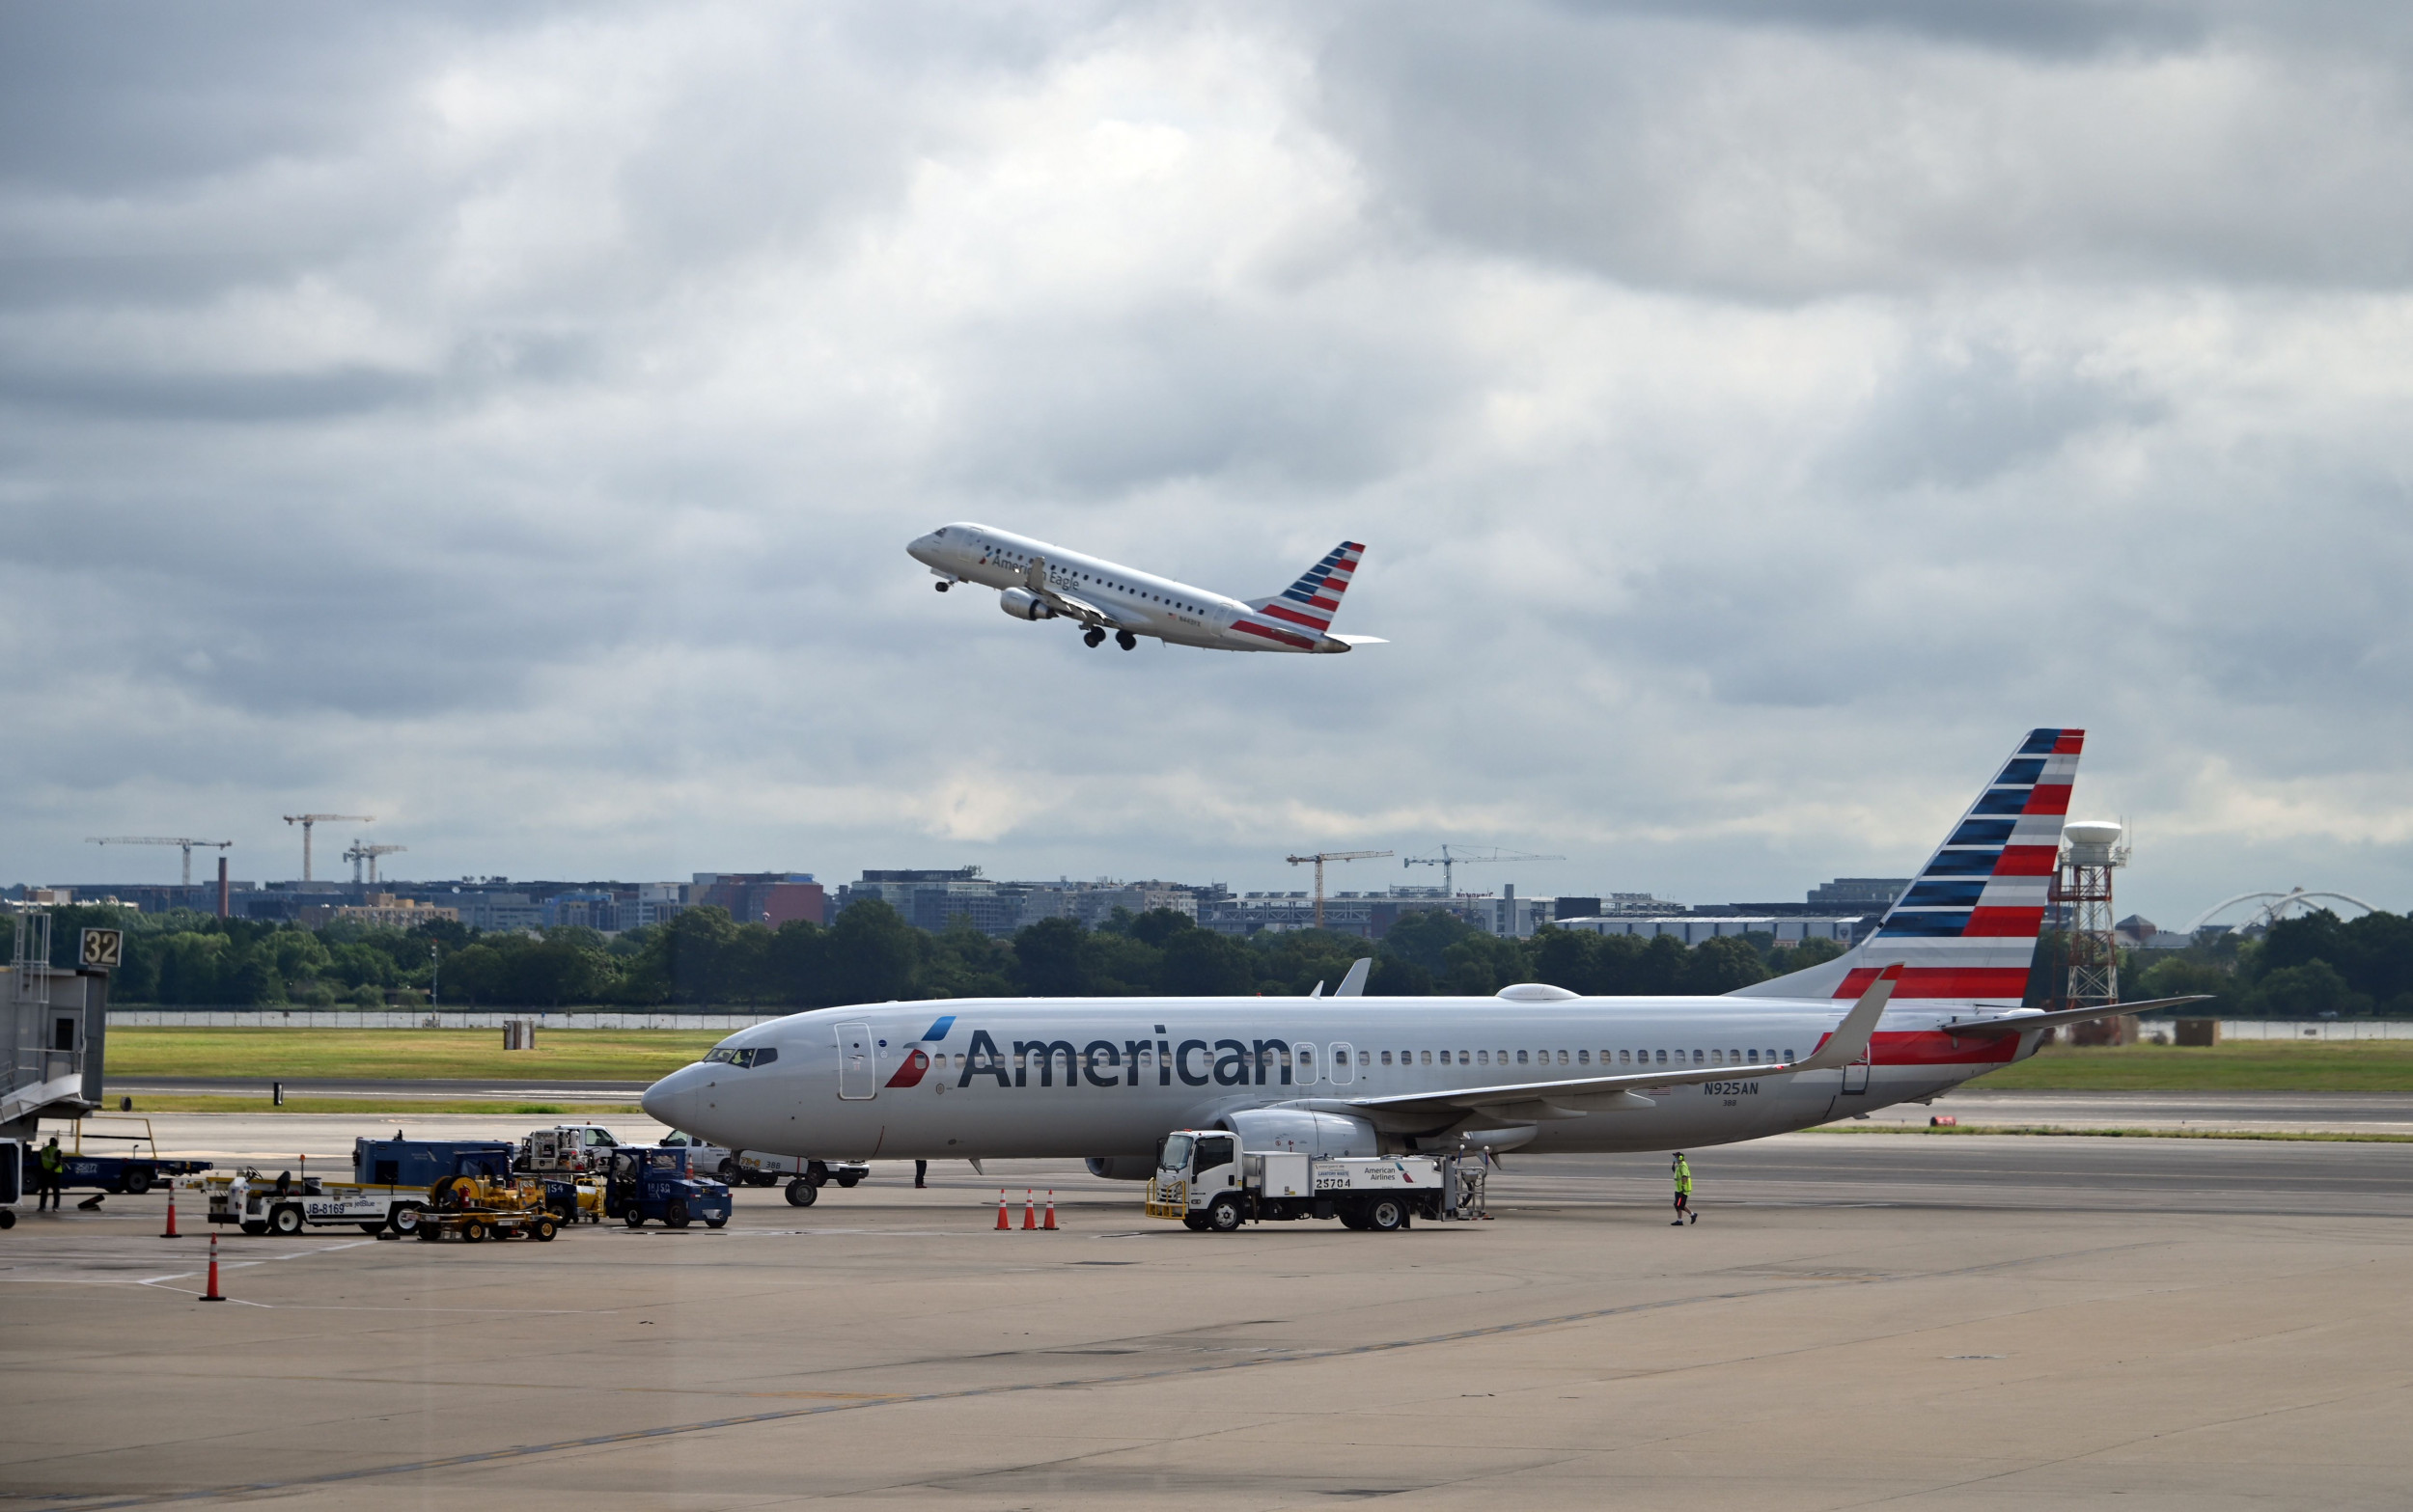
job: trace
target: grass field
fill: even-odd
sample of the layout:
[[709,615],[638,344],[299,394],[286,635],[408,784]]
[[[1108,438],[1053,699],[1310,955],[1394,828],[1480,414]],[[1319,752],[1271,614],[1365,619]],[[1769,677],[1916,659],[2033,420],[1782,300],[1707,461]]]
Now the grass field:
[[1885,1125],[1849,1121],[1817,1127],[1807,1132],[1818,1134],[1942,1137],[1988,1135],[1992,1136],[2350,1142],[2413,1143],[2413,1135],[2343,1131],[2298,1131],[2131,1128],[2069,1128],[2048,1125],[1966,1125],[1940,1127]]
[[110,1030],[104,1058],[111,1078],[174,1076],[213,1077],[413,1079],[525,1078],[534,1080],[650,1082],[699,1058],[727,1034],[725,1031],[540,1031],[534,1051],[505,1052],[501,1031],[123,1028]]
[[[535,1052],[503,1052],[499,1031],[127,1028],[110,1031],[106,1059],[111,1076],[451,1079],[517,1078],[649,1082],[698,1058],[725,1035],[715,1031],[541,1031]],[[2413,1041],[2309,1042],[2236,1042],[2214,1047],[2049,1048],[2032,1059],[1983,1076],[1973,1086],[2002,1089],[2136,1091],[2413,1091]]]
[[[282,1107],[274,1106],[269,1098],[210,1095],[135,1095],[132,1115],[178,1113],[342,1113],[383,1122],[437,1114],[480,1114],[551,1117],[566,1122],[589,1122],[607,1117],[642,1114],[638,1104],[552,1103],[363,1096],[342,1097],[288,1097]],[[113,1103],[106,1112],[117,1112]]]
[[2413,1092],[2413,1040],[2319,1042],[2245,1040],[2204,1049],[2147,1045],[2094,1048],[2049,1047],[2033,1058],[1984,1076],[1970,1085],[1976,1088],[2097,1091],[2291,1091]]

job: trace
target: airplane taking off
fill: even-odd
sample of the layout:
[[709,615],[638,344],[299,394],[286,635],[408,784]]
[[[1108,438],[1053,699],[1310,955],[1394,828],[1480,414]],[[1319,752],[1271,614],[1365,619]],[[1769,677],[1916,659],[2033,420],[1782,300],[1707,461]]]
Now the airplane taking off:
[[823,1159],[1086,1157],[1097,1175],[1141,1180],[1154,1173],[1157,1141],[1176,1129],[1227,1128],[1250,1150],[1286,1148],[1326,1157],[1488,1149],[1607,1152],[1684,1148],[1759,1138],[1938,1093],[2036,1053],[2043,1030],[2187,999],[2045,1012],[2022,1007],[2083,740],[2081,730],[2046,729],[2030,733],[1865,942],[1833,960],[1720,997],[1587,998],[1548,984],[1517,984],[1484,998],[1370,998],[1357,972],[1333,998],[985,999],[868,1004],[808,1011],[742,1031],[643,1094],[649,1115],[732,1147]]
[[1004,613],[1023,620],[1072,619],[1086,625],[1085,643],[1095,648],[1112,632],[1122,649],[1134,649],[1141,635],[1176,645],[1221,650],[1342,653],[1359,645],[1385,644],[1377,637],[1335,635],[1328,628],[1365,549],[1359,542],[1343,542],[1279,594],[1243,601],[980,524],[958,521],[910,541],[907,553],[929,567],[942,593],[960,581],[997,589]]

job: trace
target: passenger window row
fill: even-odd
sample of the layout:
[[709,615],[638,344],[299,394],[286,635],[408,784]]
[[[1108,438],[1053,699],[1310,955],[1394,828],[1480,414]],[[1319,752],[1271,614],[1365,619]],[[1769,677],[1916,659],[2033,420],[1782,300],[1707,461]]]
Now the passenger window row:
[[[1384,1066],[1432,1065],[1437,1053],[1440,1064],[1592,1066],[1593,1051],[1542,1050],[1502,1050],[1397,1052],[1381,1051],[1378,1062]],[[1789,1062],[1798,1058],[1789,1048],[1780,1058],[1774,1049],[1746,1049],[1640,1050],[1598,1051],[1599,1066],[1670,1065],[1745,1066]]]

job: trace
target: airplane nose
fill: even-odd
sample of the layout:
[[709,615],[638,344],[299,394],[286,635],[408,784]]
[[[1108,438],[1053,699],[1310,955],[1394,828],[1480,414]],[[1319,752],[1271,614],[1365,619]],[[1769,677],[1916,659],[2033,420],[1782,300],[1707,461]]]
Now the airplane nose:
[[695,1067],[686,1067],[672,1073],[646,1089],[639,1102],[648,1116],[674,1129],[686,1129],[692,1120],[692,1111],[697,1101]]

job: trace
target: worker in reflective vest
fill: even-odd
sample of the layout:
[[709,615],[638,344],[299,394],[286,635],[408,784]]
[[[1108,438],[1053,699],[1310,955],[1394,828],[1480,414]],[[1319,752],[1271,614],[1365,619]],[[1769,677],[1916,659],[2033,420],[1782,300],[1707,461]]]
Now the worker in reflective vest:
[[46,1208],[54,1213],[60,1209],[66,1160],[54,1134],[39,1153],[37,1166],[38,1212]]
[[1674,1155],[1672,1169],[1674,1188],[1674,1207],[1677,1215],[1671,1226],[1682,1226],[1688,1220],[1697,1223],[1697,1214],[1689,1209],[1689,1199],[1693,1190],[1693,1178],[1686,1159],[1681,1151]]

